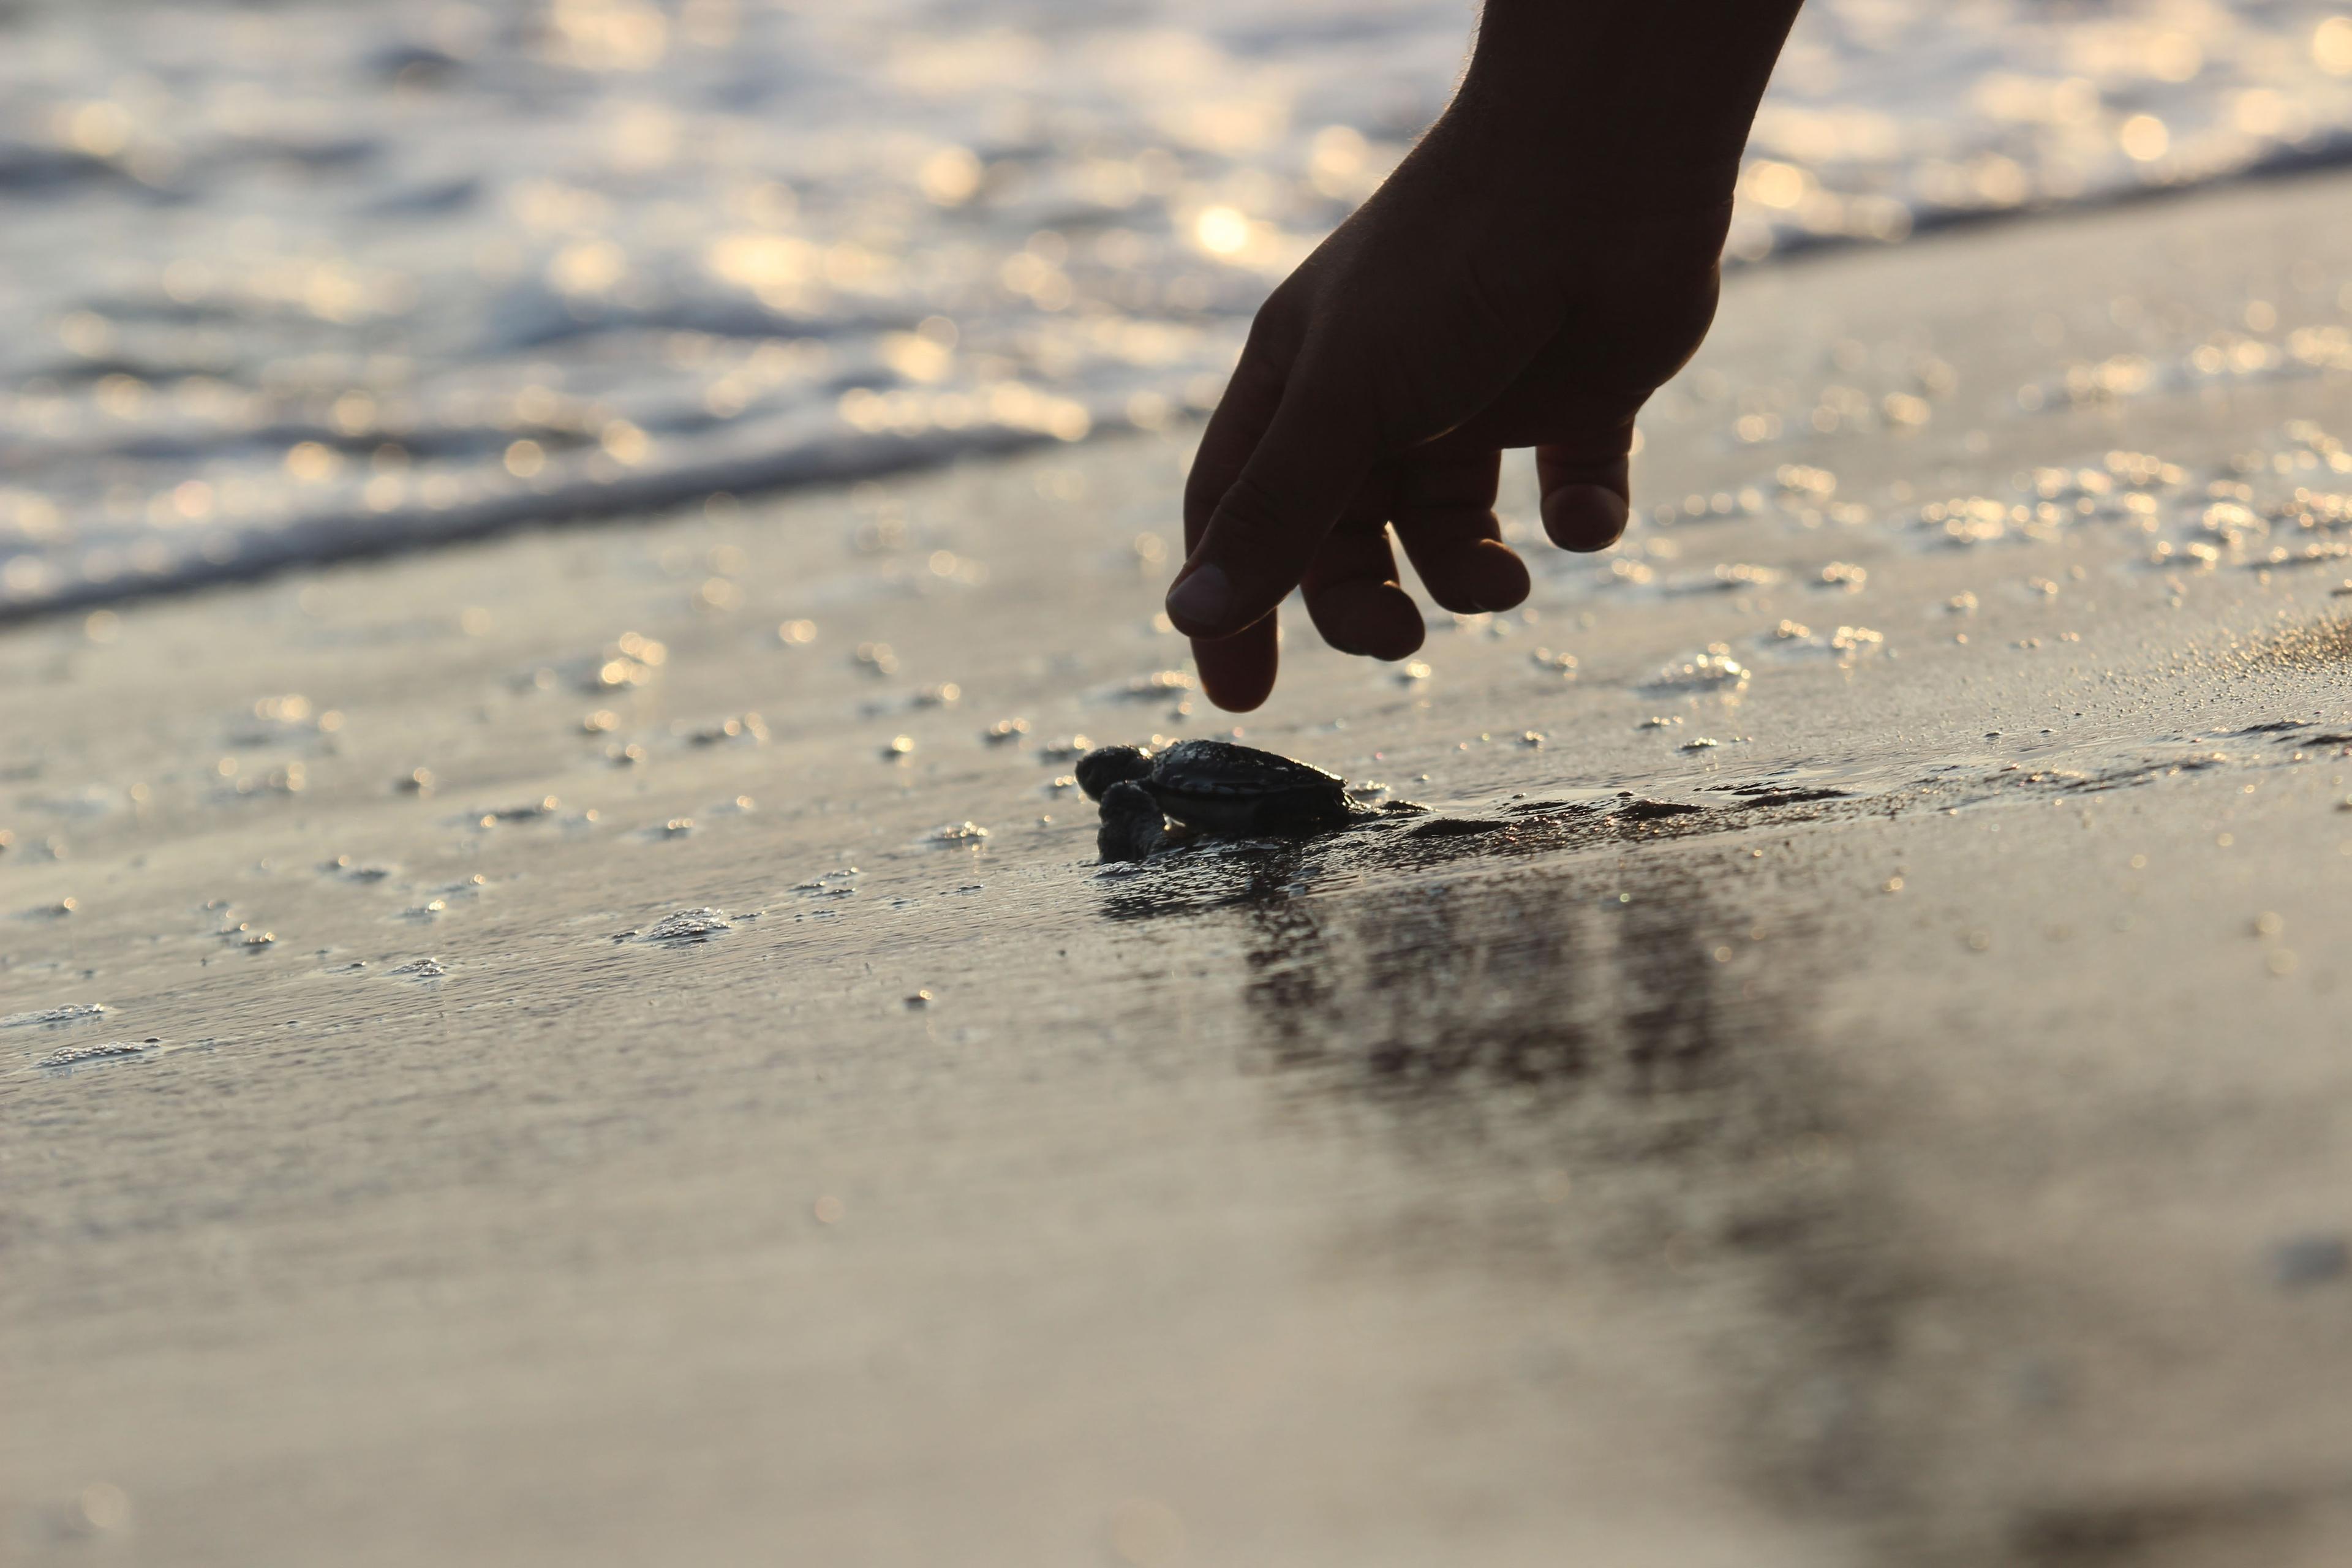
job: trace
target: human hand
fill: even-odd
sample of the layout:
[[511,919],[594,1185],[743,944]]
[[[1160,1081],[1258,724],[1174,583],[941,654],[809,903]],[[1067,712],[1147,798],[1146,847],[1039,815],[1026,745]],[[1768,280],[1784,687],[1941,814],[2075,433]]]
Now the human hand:
[[[1535,447],[1546,533],[1561,548],[1594,552],[1616,542],[1629,517],[1628,459],[1637,410],[1695,352],[1713,317],[1736,156],[1694,159],[1673,139],[1530,133],[1524,114],[1466,92],[1384,185],[1277,289],[1264,307],[1196,456],[1184,495],[1187,559],[1167,598],[1169,616],[1191,639],[1206,694],[1226,710],[1253,710],[1272,691],[1278,662],[1276,606],[1295,587],[1324,640],[1344,651],[1399,660],[1422,645],[1423,613],[1399,584],[1391,528],[1438,605],[1462,614],[1512,608],[1528,593],[1527,567],[1503,542],[1493,510],[1502,449]],[[1607,165],[1590,180],[1561,161],[1581,154]]]

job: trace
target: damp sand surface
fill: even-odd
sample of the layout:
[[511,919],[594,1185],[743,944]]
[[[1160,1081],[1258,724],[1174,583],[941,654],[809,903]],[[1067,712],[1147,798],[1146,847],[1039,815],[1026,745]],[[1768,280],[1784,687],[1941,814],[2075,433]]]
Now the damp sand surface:
[[1211,845],[1105,869],[1069,767],[1086,743],[1220,732],[1154,619],[1189,435],[1125,437],[870,487],[499,542],[13,628],[0,641],[11,746],[0,784],[0,1382],[1,1556],[23,1563],[995,1563],[2322,1564],[2352,1553],[2352,369],[2342,363],[2352,186],[2326,181],[2243,189],[1742,276],[1714,342],[1647,421],[1637,528],[1596,561],[1540,556],[1531,615],[1438,621],[1412,666],[1368,666],[1292,641],[1283,689],[1242,736],[1433,809],[1300,845]]

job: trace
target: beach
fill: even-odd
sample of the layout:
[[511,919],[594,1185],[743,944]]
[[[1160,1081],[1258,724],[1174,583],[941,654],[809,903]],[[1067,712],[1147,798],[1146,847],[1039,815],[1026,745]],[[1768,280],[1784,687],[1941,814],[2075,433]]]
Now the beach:
[[[2321,174],[2081,211],[1737,274],[1709,346],[1644,416],[1630,536],[1597,559],[1549,552],[1519,471],[1503,513],[1537,569],[1525,612],[1437,620],[1410,667],[1341,658],[1294,624],[1275,700],[1237,721],[1198,699],[1156,605],[1178,548],[1188,422],[837,487],[743,497],[21,620],[0,635],[11,748],[0,784],[0,1552],[21,1563],[546,1563],[2323,1564],[2352,1552],[2352,1063],[2342,1049],[2352,906],[2352,180]],[[1208,846],[1104,868],[1069,764],[1085,744],[1232,732],[1432,812],[1297,845]]]

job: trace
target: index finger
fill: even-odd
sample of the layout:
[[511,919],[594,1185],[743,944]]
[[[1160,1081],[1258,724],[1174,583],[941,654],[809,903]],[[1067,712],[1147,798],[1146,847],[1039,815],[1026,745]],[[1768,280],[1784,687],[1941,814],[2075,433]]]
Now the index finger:
[[1329,371],[1302,363],[1296,365],[1275,414],[1236,477],[1216,499],[1205,526],[1169,595],[1166,610],[1179,629],[1202,639],[1229,637],[1265,616],[1300,582],[1326,535],[1372,466],[1377,444],[1372,418],[1358,390]]

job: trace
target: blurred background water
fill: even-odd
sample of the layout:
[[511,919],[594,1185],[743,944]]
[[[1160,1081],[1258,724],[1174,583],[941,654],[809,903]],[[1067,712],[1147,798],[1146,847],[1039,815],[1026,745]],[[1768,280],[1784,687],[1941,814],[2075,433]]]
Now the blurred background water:
[[[1213,405],[1256,303],[1382,176],[1450,96],[1475,8],[1465,0],[0,0],[0,618],[541,521],[645,510],[694,498],[884,470],[960,451],[1161,424]],[[1827,242],[1889,244],[1945,223],[2352,157],[2352,16],[2343,0],[1811,0],[1757,125],[1730,247],[1743,265]]]

